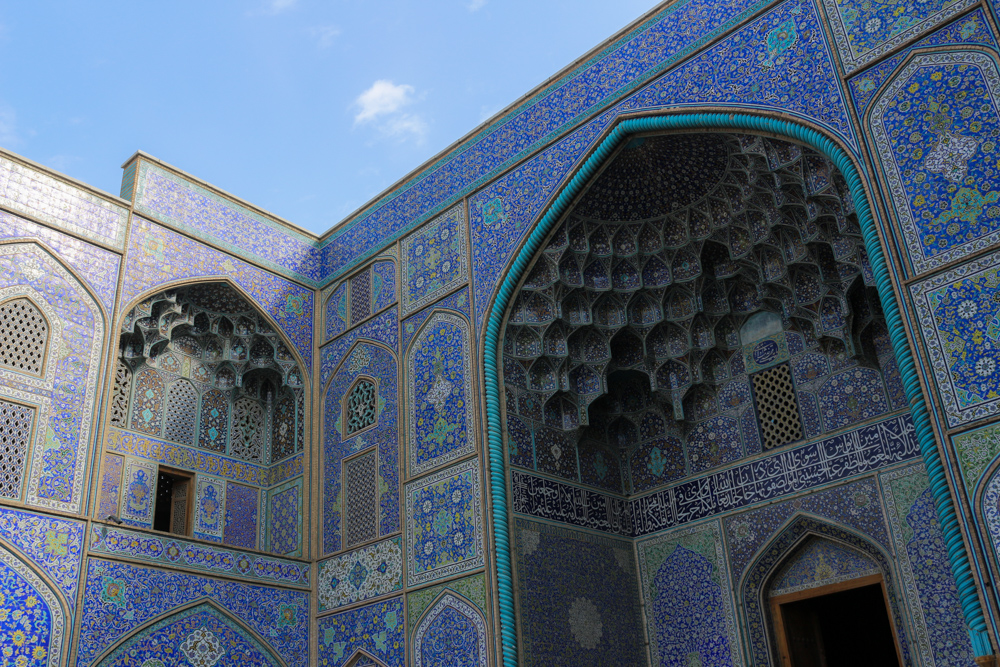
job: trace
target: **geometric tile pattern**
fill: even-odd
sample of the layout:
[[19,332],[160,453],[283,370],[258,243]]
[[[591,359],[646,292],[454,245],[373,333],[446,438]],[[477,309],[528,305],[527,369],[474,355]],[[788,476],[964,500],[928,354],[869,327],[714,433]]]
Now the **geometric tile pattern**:
[[882,474],[881,479],[895,554],[895,561],[905,583],[901,587],[915,627],[909,638],[913,649],[925,664],[946,665],[970,665],[974,663],[971,643],[961,608],[954,577],[951,573],[947,552],[924,467],[920,464]]
[[358,339],[365,339],[377,341],[383,343],[392,350],[397,350],[399,339],[397,316],[397,309],[395,307],[367,321],[359,327],[352,329],[331,343],[323,347],[321,351],[321,361],[320,382],[322,386],[326,386],[327,382],[346,354]]
[[[318,623],[319,664],[329,667],[341,667],[348,664],[361,651],[375,658],[388,667],[402,667],[405,663],[404,636],[404,606],[402,597],[396,597],[321,618]],[[363,659],[360,664],[366,664]]]
[[194,512],[195,517],[193,535],[198,538],[221,543],[223,537],[224,519],[224,509],[226,505],[226,484],[224,480],[206,475],[196,475],[197,484],[195,499],[196,506]]
[[100,662],[103,667],[151,667],[166,664],[161,660],[168,655],[183,655],[193,667],[214,667],[220,665],[243,667],[277,667],[281,664],[274,655],[240,626],[208,604],[204,604],[180,612],[154,624],[132,636]]
[[215,603],[253,631],[268,644],[270,650],[284,659],[289,666],[304,667],[308,664],[308,624],[309,592],[253,585],[232,581],[143,567],[91,557],[88,563],[86,591],[82,609],[82,624],[78,649],[78,666],[87,667],[105,650],[140,626],[180,606],[207,599]]
[[407,353],[408,393],[409,410],[408,419],[409,474],[417,475],[473,452],[476,447],[472,438],[470,411],[473,405],[472,365],[468,323],[463,317],[449,313],[436,313],[424,327]]
[[0,497],[20,500],[23,477],[35,412],[33,408],[13,403],[0,399]]
[[166,537],[110,526],[100,526],[94,525],[91,534],[90,553],[99,553],[146,562],[151,564],[203,572],[208,574],[234,577],[244,581],[253,581],[308,588],[310,568],[308,564],[256,554],[249,554],[224,548],[186,540],[176,537]]
[[270,507],[268,514],[269,548],[272,553],[297,556],[300,552],[301,514],[301,479],[269,492]]
[[1000,278],[1000,253],[992,253],[952,268],[931,278],[911,284],[910,288],[922,337],[927,349],[928,361],[948,425],[954,427],[996,414],[1000,405],[1000,322],[1000,304],[994,298]]
[[257,489],[237,483],[226,482],[223,542],[227,545],[249,549],[255,549],[257,545],[257,533],[259,494]]
[[402,588],[402,555],[401,538],[397,536],[321,562],[319,566],[318,585],[319,609],[324,611],[398,591]]
[[472,603],[485,615],[485,610],[487,606],[487,587],[484,574],[480,573],[463,579],[453,580],[443,584],[423,588],[407,594],[407,600],[406,604],[408,621],[407,626],[411,636],[421,616],[440,596],[446,590],[459,595],[466,600]]
[[157,480],[157,466],[153,463],[137,459],[127,458],[126,462],[123,486],[123,495],[120,516],[126,523],[140,527],[151,528],[152,524]]
[[406,504],[407,582],[412,585],[468,571],[484,564],[482,519],[480,515],[481,490],[478,460],[473,459],[406,485]]
[[646,664],[642,652],[642,627],[634,552],[631,542],[538,523],[517,517],[513,523],[511,556],[517,560],[517,580],[522,637],[518,643],[524,666],[537,667],[552,665],[635,665]]
[[849,73],[861,67],[901,44],[936,27],[975,2],[971,0],[928,0],[919,4],[907,5],[901,13],[901,6],[890,0],[872,0],[864,2],[857,0],[823,0],[844,69]]
[[487,634],[484,618],[476,608],[464,600],[447,592],[427,613],[417,627],[413,637],[414,667],[429,667],[448,663],[457,667],[488,667]]
[[401,299],[402,315],[407,315],[432,302],[453,288],[468,280],[468,269],[465,210],[464,204],[459,204],[439,216],[417,233],[404,239],[402,243],[402,295]]
[[120,498],[121,485],[124,460],[122,456],[106,453],[103,457],[103,463],[101,464],[100,501],[96,517],[97,520],[103,521],[107,520],[109,516],[118,514]]
[[663,534],[637,544],[640,578],[640,590],[645,599],[652,664],[684,664],[725,665],[740,664],[739,640],[736,630],[732,595],[718,520],[708,523]]
[[975,496],[978,484],[983,474],[1000,453],[1000,425],[991,424],[984,427],[967,431],[952,437],[958,463],[964,479],[964,485],[967,497],[971,498]]
[[870,124],[877,154],[891,194],[909,259],[917,275],[981,249],[995,245],[1000,238],[1000,174],[993,151],[1000,126],[1000,112],[994,99],[1000,92],[1000,72],[992,58],[981,52],[950,52],[918,55],[904,67],[874,101]]
[[466,287],[446,297],[440,301],[409,317],[402,322],[402,330],[403,338],[401,346],[401,350],[408,350],[410,342],[425,321],[438,309],[443,309],[459,311],[470,317],[471,307],[468,288]]

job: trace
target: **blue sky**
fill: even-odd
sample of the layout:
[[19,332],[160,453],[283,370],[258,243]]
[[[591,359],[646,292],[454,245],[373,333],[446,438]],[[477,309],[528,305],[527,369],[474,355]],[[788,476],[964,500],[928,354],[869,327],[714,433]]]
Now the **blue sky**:
[[0,0],[0,146],[115,194],[122,178],[119,165],[138,148],[315,232],[323,232],[447,146],[655,6],[650,0],[369,0],[204,0],[200,2],[24,1]]

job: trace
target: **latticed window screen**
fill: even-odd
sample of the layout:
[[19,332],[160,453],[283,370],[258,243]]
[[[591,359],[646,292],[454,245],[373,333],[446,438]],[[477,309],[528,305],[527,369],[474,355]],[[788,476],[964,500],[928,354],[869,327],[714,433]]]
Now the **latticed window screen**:
[[123,362],[119,361],[116,368],[114,391],[111,403],[111,425],[123,428],[127,428],[129,397],[132,379],[132,374],[130,370]]
[[31,301],[25,298],[19,298],[0,305],[0,366],[19,372],[41,376],[44,368],[44,358],[49,329],[47,322],[42,314]]
[[244,396],[235,402],[233,413],[232,454],[249,461],[256,462],[261,462],[263,453],[264,437],[264,410],[258,402]]
[[196,425],[198,394],[192,383],[186,380],[178,380],[169,386],[167,394],[167,408],[165,415],[164,437],[179,443],[188,444],[193,444]]
[[345,435],[349,436],[354,433],[374,424],[377,418],[377,394],[375,384],[367,379],[360,379],[355,385],[347,399],[346,412],[346,426]]
[[349,460],[345,464],[345,494],[346,498],[345,519],[345,546],[350,547],[377,538],[378,531],[377,459],[375,449]]
[[788,364],[783,364],[752,376],[753,390],[764,450],[800,440],[803,434],[798,404]]
[[350,283],[351,287],[351,320],[352,324],[357,323],[371,314],[371,269],[369,268],[351,279]]
[[31,431],[35,410],[32,408],[0,400],[0,497],[15,499],[19,499]]

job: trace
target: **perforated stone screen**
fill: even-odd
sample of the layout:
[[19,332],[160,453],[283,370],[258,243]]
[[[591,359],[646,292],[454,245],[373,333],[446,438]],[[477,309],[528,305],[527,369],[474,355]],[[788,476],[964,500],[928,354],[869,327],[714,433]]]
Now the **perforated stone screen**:
[[346,500],[345,523],[345,545],[349,547],[375,539],[378,535],[378,506],[376,473],[377,469],[377,457],[375,449],[367,453],[352,459],[345,463],[345,490]]
[[772,449],[801,439],[803,434],[798,404],[788,364],[783,364],[752,376],[753,389],[764,449]]
[[18,372],[41,376],[44,365],[44,357],[49,328],[44,316],[28,299],[20,298],[0,305],[0,365]]
[[0,400],[0,497],[19,499],[30,436],[35,411],[32,408]]

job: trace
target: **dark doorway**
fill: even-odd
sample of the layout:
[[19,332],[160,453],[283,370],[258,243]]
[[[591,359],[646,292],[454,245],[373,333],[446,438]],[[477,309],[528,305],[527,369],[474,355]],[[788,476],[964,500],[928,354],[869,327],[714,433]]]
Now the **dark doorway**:
[[177,471],[167,470],[160,468],[158,475],[153,527],[156,530],[182,535],[189,535],[188,524],[191,503],[190,498],[193,487],[191,476]]
[[880,575],[875,576],[787,595],[771,599],[782,664],[791,667],[856,667],[860,665],[900,665]]

